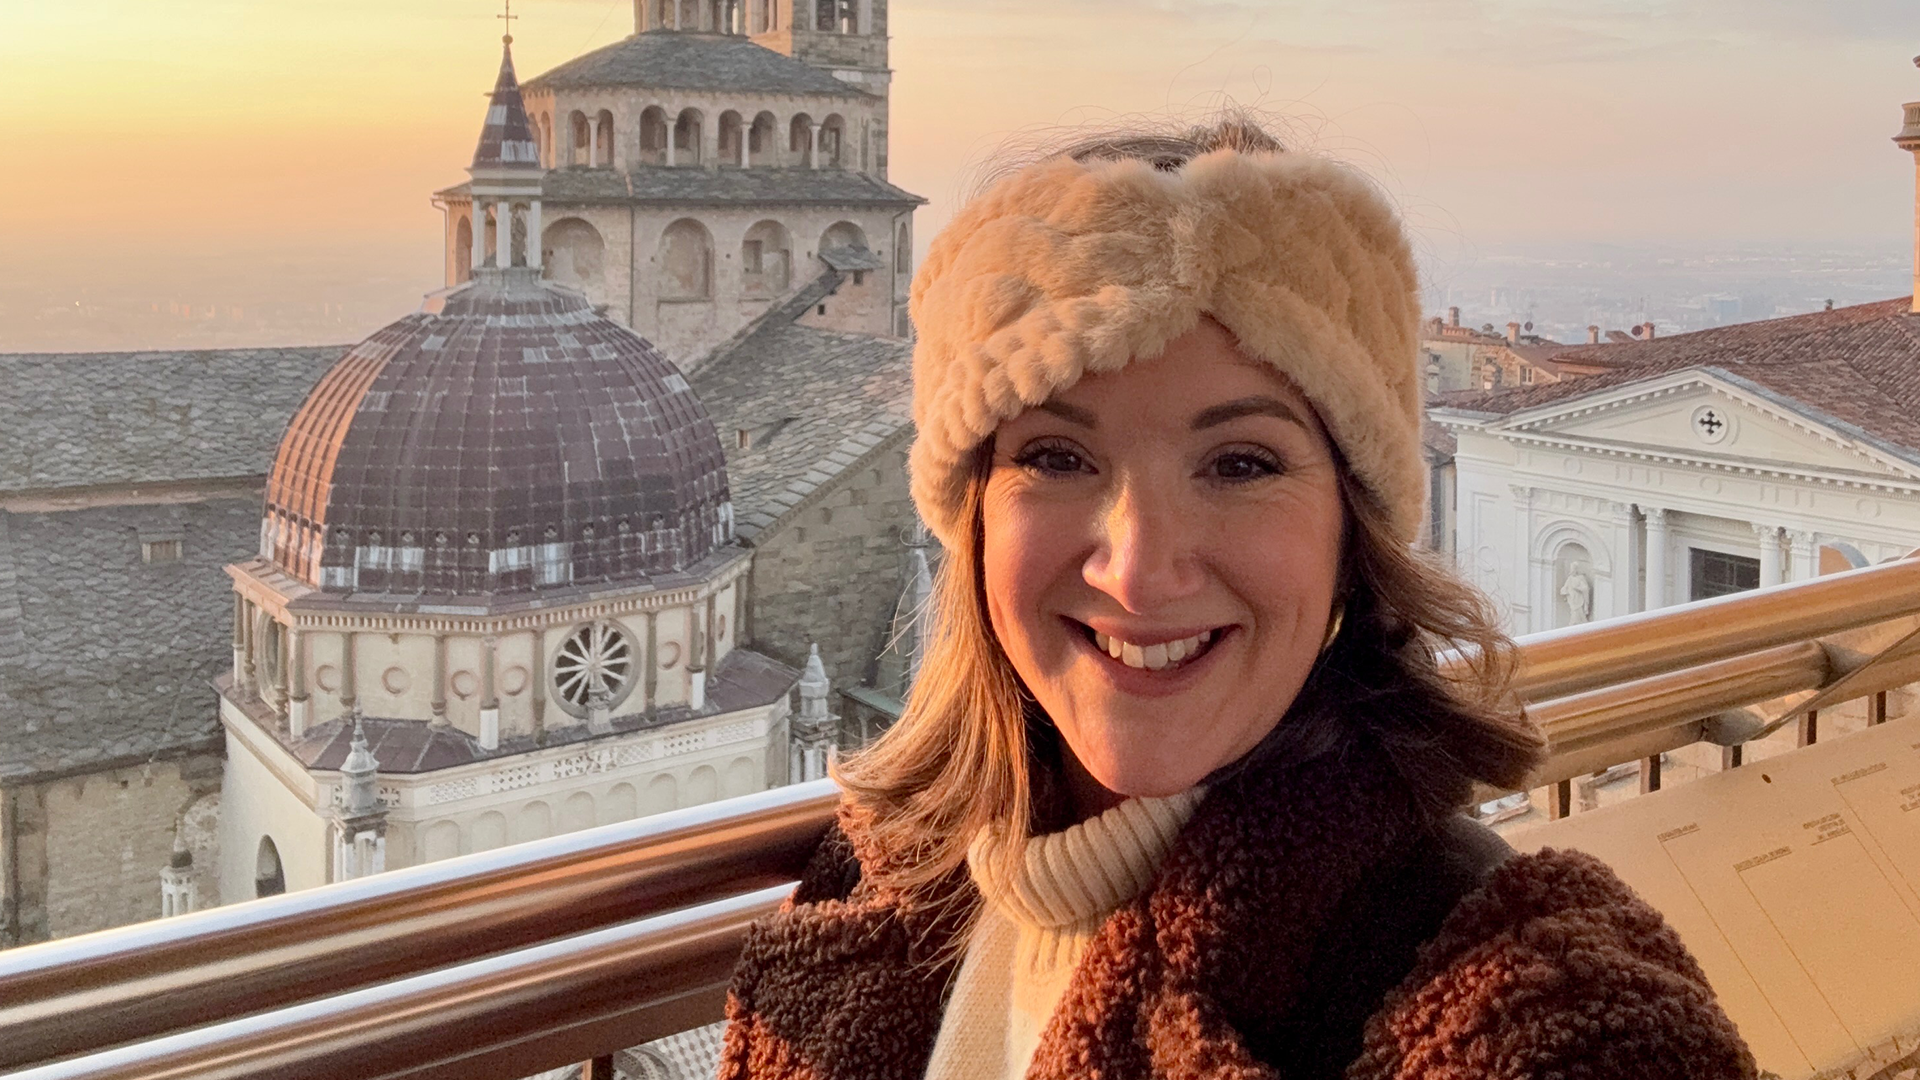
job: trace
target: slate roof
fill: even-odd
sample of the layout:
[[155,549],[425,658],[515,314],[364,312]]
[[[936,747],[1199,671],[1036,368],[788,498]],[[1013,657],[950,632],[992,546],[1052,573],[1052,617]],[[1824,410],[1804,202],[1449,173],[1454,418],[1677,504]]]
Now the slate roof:
[[[910,434],[910,341],[804,327],[795,321],[830,294],[844,278],[831,269],[780,303],[712,355],[691,377],[695,389],[724,429],[722,438],[733,496],[737,534],[751,544],[802,505],[819,489],[869,454]],[[750,447],[741,448],[736,434],[741,428],[750,431]],[[835,387],[837,393],[822,394],[822,387]]]
[[264,475],[287,421],[318,378],[347,351],[345,346],[162,352],[0,354],[0,492],[245,477]]
[[863,100],[869,93],[824,71],[735,35],[656,31],[637,34],[574,59],[526,82],[528,91],[618,86],[635,86],[657,89],[705,90],[803,95],[826,95]]
[[[616,203],[643,202],[694,205],[723,205],[744,204],[864,206],[906,208],[922,205],[928,200],[866,174],[849,170],[793,168],[726,168],[639,166],[625,172],[604,168],[569,168],[546,171],[542,179],[542,197],[549,205],[575,203]],[[470,184],[464,183],[435,192],[437,199],[470,199]]]
[[1464,391],[1438,395],[1431,405],[1490,415],[1509,415],[1691,367],[1711,368],[1820,417],[1912,455],[1920,452],[1920,316],[1911,312],[1911,298],[1902,298],[1643,341],[1574,346],[1553,354],[1554,361],[1598,370],[1595,374],[1572,376],[1562,382],[1491,391]]

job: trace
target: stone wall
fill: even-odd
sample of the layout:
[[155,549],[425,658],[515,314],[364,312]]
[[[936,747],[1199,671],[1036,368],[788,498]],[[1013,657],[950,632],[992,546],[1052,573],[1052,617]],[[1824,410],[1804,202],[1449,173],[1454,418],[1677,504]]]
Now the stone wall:
[[160,913],[160,873],[169,864],[177,822],[185,822],[184,834],[194,858],[199,908],[219,904],[217,831],[214,827],[222,775],[222,757],[211,752],[8,788],[2,807],[12,817],[7,832],[20,879],[9,883],[15,922],[0,929],[0,945],[12,945],[70,936],[159,917]]
[[904,539],[917,521],[908,489],[906,451],[910,428],[883,445],[762,538],[754,557],[750,641],[755,650],[797,667],[805,663],[810,643],[818,643],[828,673],[836,688],[869,682],[905,582],[908,552]]

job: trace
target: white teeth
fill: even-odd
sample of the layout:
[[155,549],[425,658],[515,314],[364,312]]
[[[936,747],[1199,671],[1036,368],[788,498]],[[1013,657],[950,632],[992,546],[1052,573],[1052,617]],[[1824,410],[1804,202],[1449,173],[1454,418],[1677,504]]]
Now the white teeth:
[[1187,638],[1143,647],[1095,630],[1093,637],[1096,647],[1130,667],[1152,670],[1163,670],[1194,656],[1213,640],[1216,631],[1208,630]]

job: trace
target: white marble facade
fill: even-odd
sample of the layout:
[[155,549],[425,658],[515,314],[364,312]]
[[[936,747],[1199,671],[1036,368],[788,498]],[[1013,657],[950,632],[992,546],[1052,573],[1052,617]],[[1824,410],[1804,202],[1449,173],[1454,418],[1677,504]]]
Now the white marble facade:
[[1430,417],[1456,434],[1452,548],[1462,572],[1501,602],[1510,632],[1520,635],[1685,602],[1734,584],[1770,585],[1900,557],[1920,546],[1920,451],[1886,443],[1723,371],[1695,367],[1499,415],[1458,408],[1433,408]]

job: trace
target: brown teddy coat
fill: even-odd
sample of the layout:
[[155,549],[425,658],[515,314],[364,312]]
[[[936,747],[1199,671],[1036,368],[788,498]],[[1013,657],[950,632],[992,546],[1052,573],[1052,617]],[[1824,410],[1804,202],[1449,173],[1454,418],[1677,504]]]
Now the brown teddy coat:
[[[1115,912],[1100,929],[1046,1030],[1029,1073],[1031,1080],[1076,1077],[1259,1080],[1332,1074],[1307,1062],[1300,1037],[1341,978],[1314,958],[1367,945],[1352,915],[1355,898],[1400,902],[1377,874],[1433,835],[1383,753],[1353,744],[1311,760],[1246,771],[1215,786],[1189,823],[1150,890]],[[1754,1061],[1676,933],[1603,864],[1581,852],[1548,850],[1510,857],[1460,900],[1418,952],[1411,973],[1372,1011],[1356,1061],[1342,1051],[1348,1080],[1619,1080],[1752,1078]],[[789,903],[750,934],[730,995],[721,1080],[920,1080],[929,1059],[973,891],[962,870],[952,880],[962,897],[943,912],[890,895],[862,876],[889,857],[870,844],[859,813],[844,807],[839,822]]]

